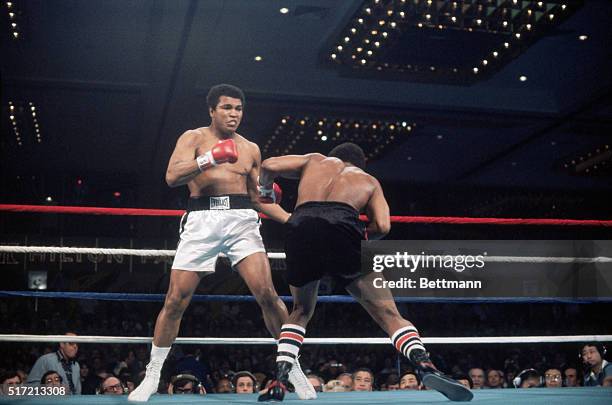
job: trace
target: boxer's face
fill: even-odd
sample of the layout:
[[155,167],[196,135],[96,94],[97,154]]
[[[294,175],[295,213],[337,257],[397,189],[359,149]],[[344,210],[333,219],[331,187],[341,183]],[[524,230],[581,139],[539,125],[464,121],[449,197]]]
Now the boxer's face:
[[227,133],[234,133],[240,124],[243,112],[243,108],[241,100],[239,99],[226,96],[221,96],[215,109],[210,109],[210,115],[213,126],[217,128],[222,132]]

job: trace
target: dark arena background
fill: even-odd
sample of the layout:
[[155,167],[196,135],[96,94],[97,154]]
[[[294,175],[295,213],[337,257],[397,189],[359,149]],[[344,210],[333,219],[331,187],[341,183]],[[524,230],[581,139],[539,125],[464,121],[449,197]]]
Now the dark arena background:
[[[2,377],[0,403],[127,403],[127,395],[143,378],[155,322],[167,290],[180,219],[189,195],[186,186],[168,188],[164,174],[178,137],[187,130],[211,124],[205,96],[214,84],[230,83],[243,89],[247,98],[239,133],[259,145],[263,159],[285,154],[326,153],[341,142],[355,142],[365,150],[368,172],[380,180],[394,220],[387,240],[612,240],[612,3],[608,0],[103,0],[2,0],[0,7],[1,44],[0,229],[0,370]],[[580,297],[409,297],[396,298],[401,314],[416,324],[438,369],[473,386],[474,403],[601,404],[612,403],[612,377],[593,387],[582,387],[591,370],[583,364],[582,347],[592,341],[602,360],[612,359],[605,347],[612,339],[612,296]],[[203,278],[182,321],[178,339],[164,366],[158,394],[149,399],[154,403],[254,403],[257,394],[240,395],[234,374],[246,370],[255,375],[261,390],[273,376],[276,348],[267,331],[260,310],[242,279],[220,258],[215,274]],[[322,279],[319,302],[301,352],[300,364],[322,392],[313,404],[441,403],[449,401],[437,392],[403,381],[411,363],[396,351],[377,324],[330,279]],[[59,341],[77,341],[82,395],[58,398],[42,395],[43,383],[17,397],[10,384],[23,389],[36,359],[57,350]],[[283,275],[285,226],[263,218],[261,232],[269,254],[275,288],[290,307],[290,292]],[[179,398],[169,394],[178,374],[190,374],[206,391]],[[297,195],[297,181],[281,179],[283,209],[293,211]],[[361,392],[351,373],[364,366],[372,371],[372,386]],[[514,388],[513,378],[532,368],[538,379],[533,388]],[[120,381],[120,390],[107,390],[104,381],[115,375]],[[291,392],[284,401],[297,402],[297,396]],[[602,270],[612,272],[608,256]],[[68,246],[91,249],[61,251]],[[591,282],[606,283],[609,276]],[[105,248],[131,251],[97,251]]]

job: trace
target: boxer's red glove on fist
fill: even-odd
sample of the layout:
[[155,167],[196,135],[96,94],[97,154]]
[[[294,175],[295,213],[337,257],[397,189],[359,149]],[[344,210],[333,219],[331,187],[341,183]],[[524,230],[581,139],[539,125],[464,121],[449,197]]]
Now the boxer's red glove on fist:
[[280,204],[282,197],[282,190],[278,184],[274,183],[268,186],[265,186],[258,184],[259,201],[263,203],[274,204],[272,203]]
[[230,139],[220,141],[209,151],[197,157],[196,160],[201,172],[202,171],[219,164],[228,162],[231,163],[235,163],[238,158],[238,152],[234,140]]

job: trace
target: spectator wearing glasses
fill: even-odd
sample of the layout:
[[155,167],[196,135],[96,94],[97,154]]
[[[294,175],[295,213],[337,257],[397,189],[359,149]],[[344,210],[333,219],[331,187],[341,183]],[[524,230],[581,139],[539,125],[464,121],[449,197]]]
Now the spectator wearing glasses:
[[63,382],[63,380],[61,376],[55,371],[54,370],[50,370],[45,373],[41,378],[40,383],[41,386],[61,386]]
[[103,380],[100,386],[99,393],[105,395],[124,395],[125,391],[124,386],[118,378],[114,376],[110,376]]
[[206,391],[204,387],[198,378],[191,374],[180,374],[172,377],[170,383],[168,387],[168,394],[172,395],[177,394],[192,394],[205,395]]
[[562,375],[560,370],[556,368],[550,368],[545,371],[544,376],[544,382],[546,388],[558,388],[562,386]]

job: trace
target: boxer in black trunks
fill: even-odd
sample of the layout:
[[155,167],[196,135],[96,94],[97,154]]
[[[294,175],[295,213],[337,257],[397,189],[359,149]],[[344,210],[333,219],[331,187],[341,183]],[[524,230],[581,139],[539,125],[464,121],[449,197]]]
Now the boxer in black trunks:
[[[453,401],[469,401],[474,396],[468,389],[438,371],[430,360],[417,331],[413,324],[401,317],[389,290],[374,287],[372,280],[381,274],[360,272],[360,246],[365,237],[376,239],[384,237],[390,230],[389,208],[379,182],[365,171],[365,156],[360,147],[352,143],[344,143],[333,149],[327,157],[321,154],[293,155],[270,158],[262,162],[259,180],[260,202],[274,202],[274,178],[279,177],[299,179],[298,196],[295,211],[287,223],[288,230],[286,238],[287,278],[294,301],[288,323],[282,326],[278,348],[275,379],[267,393],[261,395],[258,401],[279,401],[283,399],[286,388],[288,372],[297,357],[305,335],[305,328],[313,314],[317,299],[319,281],[326,273],[336,279],[368,312],[390,337],[396,349],[408,358],[427,387],[437,390]],[[359,214],[362,210],[368,215],[369,223],[365,227],[359,220]]]

